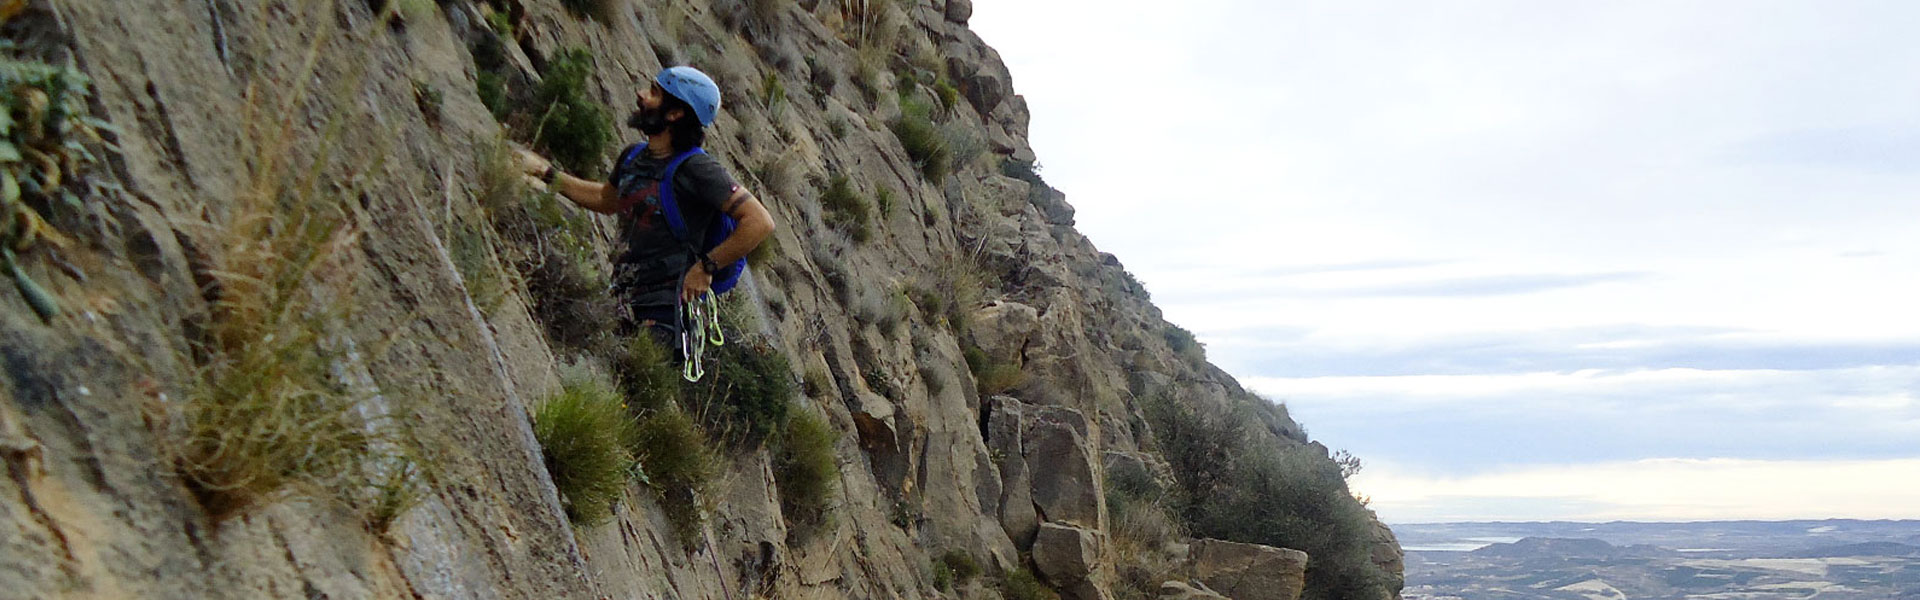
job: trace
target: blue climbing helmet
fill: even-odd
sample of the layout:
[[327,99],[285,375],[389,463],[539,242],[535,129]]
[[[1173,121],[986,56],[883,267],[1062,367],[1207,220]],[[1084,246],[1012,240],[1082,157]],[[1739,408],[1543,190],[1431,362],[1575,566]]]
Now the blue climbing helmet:
[[693,110],[702,127],[711,126],[716,118],[721,102],[720,90],[711,77],[695,68],[684,66],[676,66],[661,71],[654,81],[667,93],[687,103]]

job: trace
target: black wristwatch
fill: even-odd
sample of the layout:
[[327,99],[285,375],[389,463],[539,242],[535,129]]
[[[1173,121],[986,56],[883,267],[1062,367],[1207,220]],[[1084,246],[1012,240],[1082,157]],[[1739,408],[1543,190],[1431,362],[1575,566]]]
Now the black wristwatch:
[[704,271],[709,275],[715,275],[720,269],[719,265],[707,254],[700,254],[699,259]]
[[554,166],[550,165],[543,174],[541,180],[549,185],[553,185],[556,181],[560,173]]

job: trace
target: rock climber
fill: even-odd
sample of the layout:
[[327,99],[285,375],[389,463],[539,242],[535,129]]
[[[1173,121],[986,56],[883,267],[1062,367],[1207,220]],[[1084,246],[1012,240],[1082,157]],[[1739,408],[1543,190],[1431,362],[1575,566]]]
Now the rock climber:
[[[621,327],[629,332],[643,328],[663,340],[680,340],[682,308],[708,294],[716,273],[742,259],[774,231],[776,222],[759,199],[737,183],[717,159],[699,150],[721,104],[719,88],[709,76],[693,67],[679,66],[662,70],[649,86],[638,92],[627,124],[645,136],[645,142],[623,149],[607,182],[592,181],[561,172],[546,159],[525,150],[518,151],[522,172],[588,210],[619,217],[620,242],[614,262],[613,292],[622,309]],[[662,204],[662,180],[676,158],[683,160],[672,172],[670,195],[694,240],[683,239],[670,228]],[[730,236],[703,251],[699,234],[723,213],[738,221]]]

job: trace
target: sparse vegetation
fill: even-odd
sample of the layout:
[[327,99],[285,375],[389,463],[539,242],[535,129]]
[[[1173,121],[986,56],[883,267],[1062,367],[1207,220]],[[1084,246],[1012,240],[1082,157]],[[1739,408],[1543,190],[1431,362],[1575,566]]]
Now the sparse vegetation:
[[1205,360],[1204,349],[1191,332],[1174,324],[1168,324],[1162,332],[1163,338],[1171,349],[1179,356],[1191,362],[1201,362]]
[[505,78],[493,72],[484,70],[476,72],[476,93],[482,103],[496,119],[505,119],[510,113]]
[[561,497],[563,506],[572,522],[584,526],[593,525],[608,517],[627,484],[627,476],[635,462],[630,450],[637,434],[625,408],[624,399],[606,375],[579,366],[563,371],[561,392],[537,405],[533,414],[533,430],[542,450],[546,466]]
[[839,433],[824,419],[810,411],[794,409],[775,440],[774,471],[784,514],[790,526],[797,531],[805,532],[823,524],[837,495],[840,472],[834,449]]
[[880,216],[883,220],[892,214],[897,206],[893,189],[884,185],[880,185],[875,191],[875,202]]
[[865,242],[870,240],[873,234],[872,219],[872,209],[867,200],[855,190],[851,181],[845,174],[834,174],[829,179],[827,186],[820,199],[822,206],[826,211],[825,217],[829,224],[845,232],[856,242]]
[[629,413],[643,415],[660,410],[679,401],[682,388],[680,370],[669,349],[651,335],[633,335],[624,340],[624,349],[613,359],[621,388],[625,394]]
[[1058,594],[1048,588],[1032,573],[1025,569],[1014,569],[1005,574],[1000,586],[1003,597],[1007,600],[1059,600]]
[[1026,374],[1020,365],[995,359],[979,348],[969,345],[964,350],[964,357],[975,378],[978,391],[984,395],[997,395],[1017,387],[1026,381]]
[[501,238],[503,255],[523,279],[537,318],[545,327],[551,339],[573,350],[587,350],[603,342],[613,328],[614,302],[606,292],[608,274],[603,271],[602,260],[593,243],[594,225],[584,211],[576,209],[550,192],[534,192],[523,184],[505,140],[480,141],[478,196],[497,235]]
[[719,458],[709,448],[706,436],[693,416],[674,403],[645,415],[639,423],[634,450],[649,484],[674,528],[676,536],[684,543],[693,543],[703,522],[705,506],[702,504],[719,470]]
[[936,183],[942,182],[954,166],[954,155],[946,132],[933,119],[930,107],[911,96],[903,96],[901,102],[902,115],[890,124],[891,129],[917,167],[925,178]]

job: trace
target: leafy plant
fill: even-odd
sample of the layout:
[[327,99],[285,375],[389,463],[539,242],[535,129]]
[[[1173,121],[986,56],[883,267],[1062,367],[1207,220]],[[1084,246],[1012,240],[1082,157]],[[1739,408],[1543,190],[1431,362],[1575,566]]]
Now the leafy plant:
[[570,48],[559,52],[549,61],[534,95],[534,143],[567,170],[588,176],[596,176],[601,173],[614,136],[613,124],[606,108],[590,98],[586,85],[593,70],[592,54],[582,48]]

